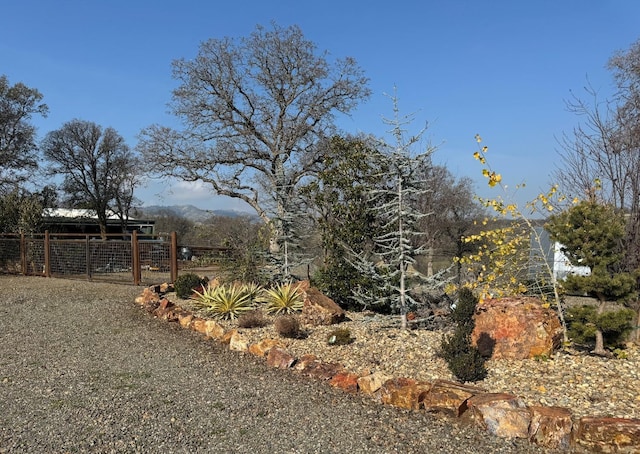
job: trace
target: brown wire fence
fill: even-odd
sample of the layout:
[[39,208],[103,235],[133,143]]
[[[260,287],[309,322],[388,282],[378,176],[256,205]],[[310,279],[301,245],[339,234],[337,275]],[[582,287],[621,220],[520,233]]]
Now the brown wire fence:
[[96,234],[68,234],[46,232],[42,234],[0,234],[0,273],[7,274],[39,275],[49,277],[59,277],[121,283],[132,283],[136,285],[149,285],[161,282],[174,282],[178,274],[178,250],[176,233],[172,233],[168,238],[146,235],[139,235],[135,232],[128,234],[107,234],[104,238]]

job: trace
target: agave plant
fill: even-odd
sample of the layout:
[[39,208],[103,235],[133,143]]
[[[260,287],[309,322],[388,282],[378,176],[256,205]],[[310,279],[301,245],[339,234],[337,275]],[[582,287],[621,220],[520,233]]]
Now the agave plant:
[[290,283],[280,284],[275,287],[269,289],[265,289],[259,300],[264,302],[267,304],[266,311],[270,313],[281,314],[290,314],[302,310],[303,306],[303,297],[298,286],[295,286]]
[[260,285],[253,282],[247,283],[242,285],[242,289],[248,296],[251,302],[257,301],[259,297],[263,291],[263,287]]
[[206,287],[202,289],[202,293],[196,290],[193,290],[193,295],[195,295],[190,298],[195,301],[194,305],[199,308],[204,309],[208,309],[214,305],[217,297],[217,293],[220,291],[221,287],[220,285],[213,285],[212,286],[210,282]]
[[221,285],[216,287],[209,287],[202,293],[197,293],[196,302],[207,312],[218,318],[234,320],[243,313],[253,309],[252,302],[249,295],[242,286],[234,285]]

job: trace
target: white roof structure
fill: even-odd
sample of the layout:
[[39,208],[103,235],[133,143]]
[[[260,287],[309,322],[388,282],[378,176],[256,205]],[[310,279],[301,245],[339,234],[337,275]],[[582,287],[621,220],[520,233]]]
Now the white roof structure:
[[[81,219],[98,219],[95,210],[83,209],[53,208],[46,208],[43,213],[46,217],[66,218]],[[107,219],[119,220],[118,216],[113,213],[108,213]]]

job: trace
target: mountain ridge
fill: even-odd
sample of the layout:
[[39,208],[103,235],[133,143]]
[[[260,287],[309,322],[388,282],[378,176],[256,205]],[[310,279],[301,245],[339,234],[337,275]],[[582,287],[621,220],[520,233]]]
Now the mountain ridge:
[[136,207],[136,213],[139,213],[143,216],[156,216],[168,214],[185,218],[195,222],[203,222],[215,216],[232,217],[240,217],[245,216],[254,217],[254,214],[244,211],[228,209],[218,210],[204,210],[190,204],[188,205],[171,205],[167,206],[155,205]]

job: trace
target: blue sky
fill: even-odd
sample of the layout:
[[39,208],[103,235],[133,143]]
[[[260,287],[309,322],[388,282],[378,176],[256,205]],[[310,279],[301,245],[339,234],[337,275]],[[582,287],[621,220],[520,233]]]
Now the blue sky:
[[[479,164],[471,157],[476,148],[474,134],[481,134],[489,148],[489,162],[511,187],[524,181],[528,187],[517,196],[521,203],[547,187],[558,158],[557,138],[573,129],[581,119],[566,110],[565,102],[573,92],[583,97],[587,79],[603,98],[612,94],[612,76],[604,66],[615,51],[625,50],[640,37],[640,0],[466,0],[431,1],[325,0],[321,2],[252,0],[237,2],[145,0],[24,0],[4,3],[0,31],[0,71],[11,83],[22,82],[40,91],[51,111],[47,119],[35,121],[40,138],[75,117],[115,128],[134,148],[139,130],[153,123],[175,125],[166,108],[176,84],[171,77],[171,61],[196,56],[199,43],[210,38],[247,36],[259,24],[299,25],[307,38],[336,57],[354,56],[369,78],[373,96],[349,117],[339,119],[339,126],[348,133],[366,132],[382,136],[387,129],[380,119],[392,115],[392,106],[387,96],[396,85],[400,108],[403,114],[415,113],[415,131],[428,121],[427,139],[440,146],[435,159],[447,165],[454,174],[476,179],[478,193],[485,197],[495,193],[482,181]],[[136,194],[147,205],[192,204],[204,209],[243,208],[240,203],[212,196],[208,188],[171,181],[151,181]]]

